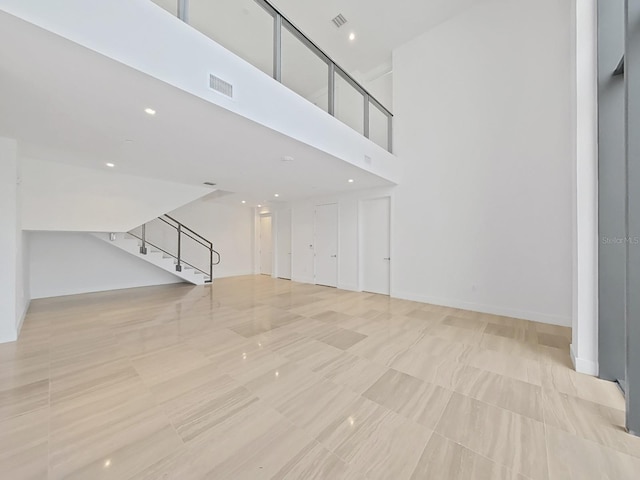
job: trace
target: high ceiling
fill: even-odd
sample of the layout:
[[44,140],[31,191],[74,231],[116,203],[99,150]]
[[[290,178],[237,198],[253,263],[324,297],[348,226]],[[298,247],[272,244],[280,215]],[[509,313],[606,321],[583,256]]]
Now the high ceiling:
[[[483,0],[322,0],[269,0],[277,8],[337,62],[355,76],[367,76],[371,72],[377,72],[380,68],[391,64],[391,54],[394,49]],[[339,29],[331,22],[333,18],[341,13],[348,22]],[[349,41],[349,35],[352,31],[355,35],[355,41]]]
[[[392,51],[396,48],[470,7],[483,0],[355,0],[267,0],[342,67],[359,80],[368,80],[390,69]],[[271,58],[272,52],[270,17],[257,6],[255,0],[190,0],[189,20],[191,24],[264,71],[271,73]],[[175,15],[177,11],[177,0],[152,0]],[[341,13],[348,22],[338,29],[331,20]],[[350,33],[355,33],[355,40],[349,40]]]

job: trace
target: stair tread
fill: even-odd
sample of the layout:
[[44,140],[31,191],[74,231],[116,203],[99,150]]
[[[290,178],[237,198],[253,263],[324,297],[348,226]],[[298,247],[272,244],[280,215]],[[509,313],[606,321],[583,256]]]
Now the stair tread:
[[110,236],[99,236],[103,241],[111,240],[111,244],[150,263],[191,283],[198,285],[212,283],[213,279],[208,273],[181,262],[182,271],[176,271],[175,268],[178,264],[177,258],[157,248],[153,248],[147,243],[147,254],[141,254],[140,249],[142,245],[142,241],[134,235],[127,232],[123,233],[118,233],[116,239],[112,241]]

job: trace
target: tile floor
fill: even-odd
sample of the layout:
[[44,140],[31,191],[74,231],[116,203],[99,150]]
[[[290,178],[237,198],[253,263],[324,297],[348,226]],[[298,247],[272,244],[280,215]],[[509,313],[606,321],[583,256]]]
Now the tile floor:
[[640,471],[640,439],[624,433],[624,401],[615,385],[571,371],[568,349],[571,330],[543,324],[255,276],[216,280],[214,287],[163,286],[33,301],[18,343],[0,345],[0,478],[9,480],[32,479],[314,479],[445,480],[450,479],[611,480],[637,479]]

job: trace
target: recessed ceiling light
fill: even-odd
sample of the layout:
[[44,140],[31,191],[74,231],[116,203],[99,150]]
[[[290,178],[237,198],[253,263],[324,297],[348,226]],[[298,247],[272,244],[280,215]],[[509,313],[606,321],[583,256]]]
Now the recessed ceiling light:
[[108,162],[110,163],[106,163],[106,166],[112,168],[116,167],[115,166],[115,164]]
[[260,204],[258,204],[257,207],[260,208],[263,206]]
[[144,112],[152,116],[156,114],[156,110],[153,109],[148,107],[149,108],[145,108]]
[[349,34],[349,40],[353,41],[354,39],[355,41],[355,32],[354,34],[353,32]]
[[244,200],[241,201],[242,204],[246,204],[246,201]]
[[356,181],[353,179],[348,179],[348,183],[353,183]]
[[279,197],[279,195],[280,194],[276,193],[275,192],[274,197]]

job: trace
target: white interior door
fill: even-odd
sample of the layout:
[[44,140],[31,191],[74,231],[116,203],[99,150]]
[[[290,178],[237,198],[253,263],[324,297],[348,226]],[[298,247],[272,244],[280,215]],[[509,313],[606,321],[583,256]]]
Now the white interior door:
[[291,279],[291,240],[292,236],[291,223],[291,209],[281,211],[277,213],[277,252],[278,256],[277,261],[277,274],[279,278]]
[[273,255],[272,244],[272,219],[270,215],[269,216],[260,216],[260,273],[271,275],[272,273],[272,259]]
[[378,198],[361,202],[361,236],[360,240],[361,250],[361,257],[362,287],[363,291],[388,295],[390,295],[390,197]]
[[321,285],[337,287],[337,256],[338,234],[338,215],[337,204],[324,205],[316,206],[315,213],[315,240],[314,244],[315,262],[315,283]]

